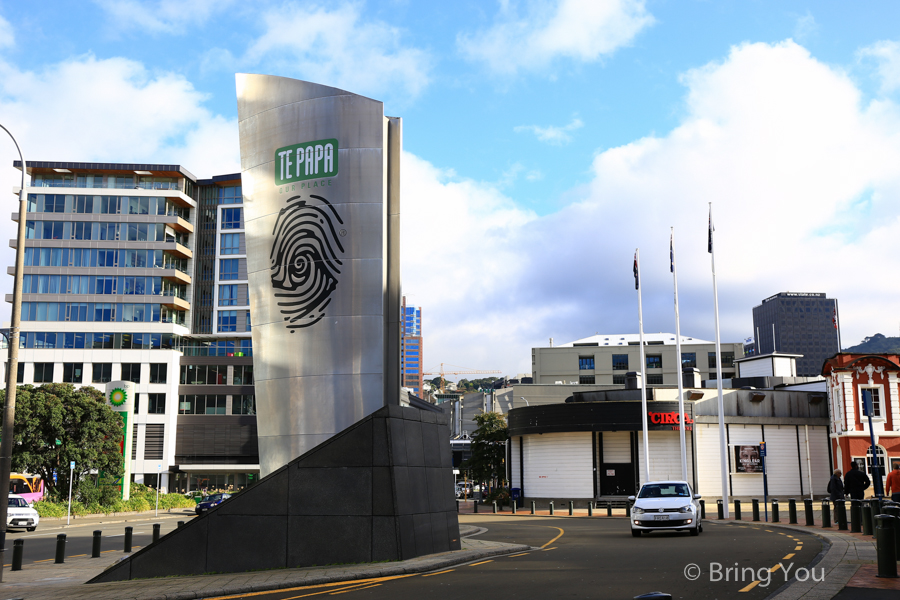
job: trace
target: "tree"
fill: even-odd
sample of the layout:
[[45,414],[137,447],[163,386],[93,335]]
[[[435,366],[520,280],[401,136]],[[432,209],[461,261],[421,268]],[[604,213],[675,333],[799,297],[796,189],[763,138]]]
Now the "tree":
[[[51,383],[35,387],[31,385],[18,386],[12,467],[14,471],[40,474],[51,497],[62,497],[67,494],[69,485],[69,462],[75,461],[73,488],[77,488],[80,480],[91,471],[102,471],[113,477],[121,477],[124,471],[121,451],[123,423],[121,417],[105,403],[103,394],[97,389],[87,386],[76,389],[70,384]],[[5,391],[0,393],[0,401],[5,402]]]
[[493,487],[504,482],[505,476],[505,464],[506,442],[508,438],[508,429],[502,414],[494,412],[477,414],[474,418],[478,426],[471,439],[471,457],[462,464],[462,468],[468,470],[475,481],[486,481]]

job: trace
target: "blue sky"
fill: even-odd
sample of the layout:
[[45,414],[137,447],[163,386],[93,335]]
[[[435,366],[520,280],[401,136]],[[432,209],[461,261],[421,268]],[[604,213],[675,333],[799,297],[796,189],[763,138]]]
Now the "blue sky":
[[[674,331],[667,250],[669,227],[676,229],[683,334],[713,339],[711,278],[705,241],[708,202],[714,202],[723,342],[752,336],[752,307],[776,291],[822,291],[840,300],[844,346],[877,332],[898,336],[898,287],[886,257],[896,255],[900,238],[900,106],[900,35],[897,3],[887,2],[691,1],[373,2],[97,1],[28,3],[0,0],[0,123],[11,127],[32,159],[178,163],[201,177],[238,170],[234,72],[259,72],[318,81],[385,101],[386,114],[404,117],[403,217],[403,280],[411,301],[423,306],[426,366],[445,363],[512,373],[530,371],[530,347],[603,333],[636,331],[636,300],[629,273],[635,247],[642,249],[646,330]],[[8,190],[16,182],[11,145],[0,143],[0,186]],[[10,222],[0,224],[7,238],[15,236]]]

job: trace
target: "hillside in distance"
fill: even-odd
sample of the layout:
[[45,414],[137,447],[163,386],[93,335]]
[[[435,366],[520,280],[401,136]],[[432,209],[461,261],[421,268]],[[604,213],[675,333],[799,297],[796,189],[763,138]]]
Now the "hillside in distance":
[[900,337],[887,337],[882,334],[878,333],[870,337],[866,337],[860,344],[844,349],[843,352],[874,354],[900,354]]

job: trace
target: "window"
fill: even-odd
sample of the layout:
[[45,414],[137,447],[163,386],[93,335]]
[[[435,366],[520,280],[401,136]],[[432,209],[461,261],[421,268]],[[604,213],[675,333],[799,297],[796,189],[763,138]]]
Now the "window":
[[[722,368],[734,368],[734,352],[722,352]],[[710,369],[716,369],[716,357],[715,352],[708,352],[708,364]]]
[[715,369],[716,367],[716,356],[715,352],[708,352],[708,365],[709,369]]
[[53,379],[54,363],[34,363],[34,377],[33,379],[34,383],[52,383]]
[[874,468],[877,467],[883,482],[886,474],[885,469],[885,450],[882,446],[878,445],[876,446],[877,460],[875,464],[873,464],[873,459],[871,446],[868,447],[865,462],[866,471],[871,478],[874,478]]
[[646,365],[647,369],[661,369],[663,365],[662,364],[662,355],[646,355]]
[[219,306],[237,306],[238,286],[237,284],[231,284],[227,285],[219,285]]
[[183,385],[226,385],[227,365],[181,365],[180,382]]
[[128,381],[139,384],[140,382],[141,363],[123,363],[121,366],[122,371],[121,378],[124,381]]
[[83,363],[63,363],[63,383],[75,383],[79,384],[83,383]]
[[628,354],[613,354],[612,357],[612,370],[628,370]]
[[647,385],[663,385],[663,375],[647,375]]
[[871,393],[873,410],[872,415],[873,418],[881,418],[882,416],[880,397],[880,388],[866,388],[860,387],[860,415],[865,416],[864,405],[864,400],[865,396]]
[[579,357],[579,370],[592,370],[596,367],[593,355],[588,357]]
[[93,363],[92,367],[93,371],[92,378],[92,383],[107,383],[111,381],[112,363]]
[[253,365],[234,365],[233,381],[233,385],[254,385],[253,374]]
[[148,396],[148,414],[165,414],[166,394],[164,393],[150,393]]
[[616,385],[625,385],[626,381],[625,375],[613,375],[613,384]]
[[217,332],[237,332],[237,311],[218,311],[218,321]]
[[682,368],[697,368],[696,356],[696,352],[685,353],[687,352],[682,352],[681,357]]
[[219,278],[222,280],[235,280],[239,279],[239,259],[220,259]]
[[595,377],[594,375],[584,376],[586,375],[583,375],[579,376],[579,384],[595,384]]
[[241,218],[242,208],[227,208],[222,210],[222,229],[241,229]]
[[179,414],[225,414],[226,395],[183,395],[179,397]]
[[241,186],[229,186],[225,187],[219,188],[218,193],[218,204],[238,204],[242,203],[242,191]]
[[221,234],[221,239],[220,254],[225,255],[240,254],[240,239],[243,234],[239,233],[228,233],[226,234]]
[[155,363],[150,365],[150,383],[155,384],[163,384],[167,383],[167,364],[163,363]]
[[233,396],[232,405],[232,414],[251,415],[255,415],[255,396],[251,394],[249,395],[237,395]]

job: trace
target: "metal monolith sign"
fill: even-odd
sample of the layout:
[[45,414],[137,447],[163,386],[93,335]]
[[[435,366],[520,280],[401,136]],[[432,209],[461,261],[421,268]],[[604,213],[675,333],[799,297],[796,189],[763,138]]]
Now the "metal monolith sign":
[[399,163],[402,135],[400,119],[383,116],[383,103],[331,87],[274,76],[237,74],[236,78],[254,362],[254,371],[261,473],[262,477],[399,397],[400,278],[399,273]]

